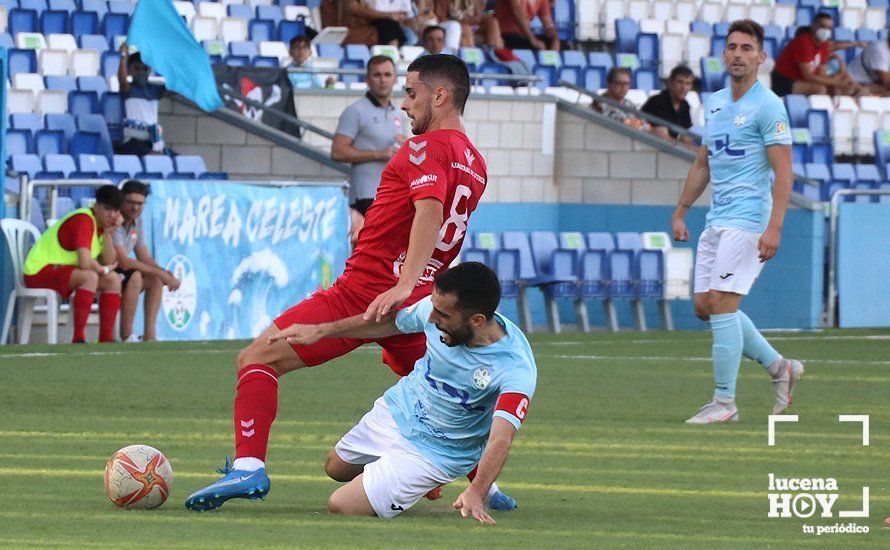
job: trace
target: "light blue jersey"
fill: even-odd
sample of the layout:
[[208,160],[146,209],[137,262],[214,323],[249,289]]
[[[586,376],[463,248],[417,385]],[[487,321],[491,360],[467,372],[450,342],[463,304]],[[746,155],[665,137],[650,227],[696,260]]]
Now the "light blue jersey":
[[788,114],[780,98],[758,81],[737,101],[733,103],[731,88],[725,88],[710,95],[705,106],[705,143],[707,147],[712,189],[711,208],[706,219],[706,226],[732,227],[760,233],[766,229],[772,208],[771,179],[771,168],[767,155],[767,147],[773,145],[791,145],[791,137]]
[[536,364],[528,341],[516,325],[497,313],[496,318],[506,332],[506,336],[488,346],[470,348],[464,345],[449,347],[440,340],[440,332],[428,318],[433,306],[428,297],[398,312],[395,324],[402,333],[424,332],[427,339],[427,353],[416,363],[413,371],[384,393],[384,398],[402,435],[414,444],[423,455],[444,472],[455,477],[465,475],[475,467],[480,460],[488,438],[493,416],[505,418],[518,430],[529,403],[520,403],[513,413],[494,409],[501,393],[519,393],[531,399],[536,385]]

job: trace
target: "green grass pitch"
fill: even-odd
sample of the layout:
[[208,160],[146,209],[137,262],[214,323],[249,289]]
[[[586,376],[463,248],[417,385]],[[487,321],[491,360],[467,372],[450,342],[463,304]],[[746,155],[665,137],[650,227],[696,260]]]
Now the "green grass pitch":
[[[338,484],[326,478],[321,467],[327,451],[396,379],[379,361],[379,351],[369,346],[326,366],[290,374],[282,379],[278,421],[274,424],[268,460],[273,489],[263,502],[231,501],[218,511],[197,514],[182,507],[186,495],[217,478],[214,471],[233,450],[231,417],[236,355],[243,342],[0,347],[0,547],[153,548],[343,547],[560,548],[731,548],[798,547],[814,544],[839,548],[890,547],[890,530],[882,525],[890,507],[890,332],[840,331],[824,333],[775,333],[768,335],[783,354],[805,360],[807,370],[789,414],[799,414],[799,423],[779,425],[776,446],[767,446],[767,418],[772,402],[772,385],[763,370],[750,360],[742,363],[738,394],[741,421],[730,425],[691,427],[682,422],[710,397],[712,386],[709,333],[647,333],[535,335],[530,338],[539,364],[538,389],[499,483],[520,502],[518,511],[496,514],[497,526],[485,527],[460,518],[449,506],[467,482],[446,486],[442,500],[422,503],[394,520],[332,517],[325,512],[326,498]],[[156,511],[122,511],[105,498],[101,476],[106,459],[119,448],[137,442],[159,447],[173,463],[175,479],[169,501]],[[767,474],[783,477],[835,477],[840,495],[833,519],[768,519]],[[870,528],[869,534],[803,534],[802,524],[830,525],[852,521]],[[838,423],[837,414],[870,414],[870,446],[862,446],[860,424]],[[837,510],[859,510],[863,485],[870,486],[870,518],[840,519]]]

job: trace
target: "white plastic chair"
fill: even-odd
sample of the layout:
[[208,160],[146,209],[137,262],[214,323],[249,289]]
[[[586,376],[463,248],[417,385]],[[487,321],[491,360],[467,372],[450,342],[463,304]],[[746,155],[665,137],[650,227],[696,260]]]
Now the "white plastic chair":
[[[17,299],[21,301],[18,339],[20,344],[28,344],[34,310],[39,300],[44,300],[46,304],[47,324],[47,335],[48,343],[55,344],[58,340],[58,326],[59,296],[55,291],[47,289],[32,289],[24,286],[23,277],[23,269],[28,245],[36,241],[41,236],[36,227],[26,221],[14,219],[2,219],[0,223],[2,230],[9,248],[15,280],[15,285],[9,296],[2,331],[0,335],[0,344],[6,343],[10,328],[14,309]],[[29,244],[29,238],[34,241]]]

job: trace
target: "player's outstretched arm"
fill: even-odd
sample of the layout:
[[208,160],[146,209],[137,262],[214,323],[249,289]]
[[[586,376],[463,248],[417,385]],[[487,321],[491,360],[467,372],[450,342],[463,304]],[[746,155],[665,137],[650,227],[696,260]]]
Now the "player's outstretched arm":
[[710,181],[710,172],[708,162],[708,153],[707,146],[702,145],[699,149],[695,159],[689,171],[677,206],[672,217],[672,231],[674,240],[685,242],[689,240],[689,233],[685,223],[685,216],[687,212],[704,191]]
[[501,473],[517,430],[509,421],[499,417],[493,417],[489,438],[475,477],[469,486],[457,499],[452,505],[453,509],[459,511],[464,518],[472,517],[483,524],[494,525],[496,521],[484,510],[484,500],[491,486]]
[[439,239],[439,232],[443,222],[442,203],[436,198],[424,198],[414,202],[415,212],[411,228],[406,258],[401,270],[399,281],[393,288],[379,295],[369,306],[364,315],[364,319],[380,321],[383,317],[396,309],[411,295],[417,282],[424,272]]
[[775,144],[767,147],[767,156],[775,175],[775,179],[772,191],[773,207],[766,231],[761,235],[758,245],[761,263],[774,257],[780,245],[781,233],[793,182],[792,161],[792,145]]
[[313,344],[322,338],[333,337],[358,338],[376,339],[401,334],[396,325],[396,315],[394,311],[380,320],[365,320],[361,314],[355,316],[331,322],[313,325],[295,324],[277,332],[268,338],[268,345],[285,338],[290,345],[309,345]]

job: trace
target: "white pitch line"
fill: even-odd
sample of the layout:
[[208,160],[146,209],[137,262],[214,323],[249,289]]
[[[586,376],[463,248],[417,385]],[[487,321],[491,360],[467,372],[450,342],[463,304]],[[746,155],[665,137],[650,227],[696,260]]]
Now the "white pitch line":
[[[643,361],[677,361],[700,362],[711,362],[713,358],[707,357],[682,357],[660,356],[620,356],[598,355],[555,355],[554,358],[559,359],[598,360]],[[890,365],[890,361],[843,360],[830,360],[829,359],[798,359],[804,363],[808,363],[819,364],[823,363],[830,364],[848,364],[871,365]]]

